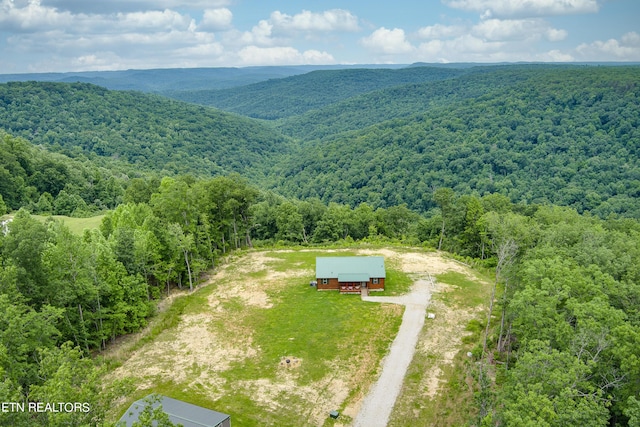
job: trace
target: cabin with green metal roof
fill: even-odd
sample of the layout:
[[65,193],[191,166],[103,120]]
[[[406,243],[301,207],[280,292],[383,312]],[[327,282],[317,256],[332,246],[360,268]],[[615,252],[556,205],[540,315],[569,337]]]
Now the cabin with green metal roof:
[[378,256],[351,256],[347,257],[316,257],[316,278],[318,290],[337,290],[343,293],[349,293],[366,294],[370,291],[383,291],[385,283],[386,275],[384,257]]

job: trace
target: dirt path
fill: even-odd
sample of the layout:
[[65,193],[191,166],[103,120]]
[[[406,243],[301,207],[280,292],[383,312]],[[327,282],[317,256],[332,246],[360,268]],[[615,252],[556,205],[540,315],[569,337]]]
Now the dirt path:
[[405,310],[399,331],[393,342],[389,353],[383,361],[382,373],[365,398],[353,425],[355,427],[383,427],[387,425],[388,421],[396,400],[401,390],[405,375],[413,357],[421,330],[424,324],[426,309],[430,301],[433,282],[430,277],[415,281],[410,294],[397,297],[362,297],[364,301],[383,303],[405,304]]

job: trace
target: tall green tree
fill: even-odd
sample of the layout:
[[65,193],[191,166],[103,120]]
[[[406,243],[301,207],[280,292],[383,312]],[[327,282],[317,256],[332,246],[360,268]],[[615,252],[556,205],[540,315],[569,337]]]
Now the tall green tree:
[[439,188],[434,191],[433,198],[436,203],[440,208],[442,217],[442,223],[440,236],[438,244],[438,250],[441,250],[445,234],[445,231],[447,220],[450,215],[452,206],[455,199],[455,194],[451,188]]
[[278,230],[276,238],[280,240],[292,242],[297,242],[308,241],[304,227],[302,215],[298,211],[297,206],[291,202],[285,202],[277,207],[276,218],[276,225]]
[[32,304],[37,307],[51,301],[55,293],[52,287],[48,285],[48,278],[42,262],[42,256],[51,237],[45,225],[32,218],[26,210],[20,209],[8,227],[9,232],[3,240],[3,256],[16,266],[18,291]]

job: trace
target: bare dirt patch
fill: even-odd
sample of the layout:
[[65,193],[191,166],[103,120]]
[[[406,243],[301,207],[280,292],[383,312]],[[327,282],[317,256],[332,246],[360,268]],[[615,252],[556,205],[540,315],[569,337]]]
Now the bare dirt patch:
[[297,403],[306,413],[305,417],[311,425],[322,426],[327,417],[328,408],[337,408],[348,396],[350,388],[348,383],[342,378],[328,376],[312,385],[299,386],[290,372],[284,372],[275,380],[261,379],[241,382],[235,386],[246,390],[255,398],[256,402],[274,412],[290,412],[290,405]]
[[220,392],[220,386],[223,382],[217,374],[228,369],[233,362],[255,356],[257,351],[252,347],[251,336],[245,337],[242,341],[232,343],[214,333],[208,325],[212,316],[205,314],[184,315],[176,330],[163,334],[157,339],[132,354],[126,362],[112,373],[117,378],[135,378],[138,389],[146,389],[158,381],[165,382],[169,380],[178,383],[187,383],[198,386],[215,398]]
[[451,365],[462,344],[462,337],[472,334],[465,330],[467,323],[476,316],[476,312],[468,310],[458,310],[449,308],[440,301],[433,301],[430,310],[437,314],[434,319],[429,320],[428,328],[424,332],[418,344],[417,351],[428,355],[433,361],[433,368],[425,374],[422,381],[424,396],[431,399],[437,395],[442,379],[443,368],[447,365]]
[[[205,284],[217,284],[224,280],[232,282],[233,286],[220,286],[217,292],[209,297],[210,306],[216,306],[221,299],[241,298],[247,305],[263,308],[271,308],[273,304],[265,291],[283,288],[284,279],[309,276],[313,272],[300,269],[293,269],[289,271],[275,271],[271,265],[283,261],[277,258],[268,257],[265,252],[254,252],[222,267],[219,272],[212,276]],[[234,280],[234,276],[246,277],[247,273],[252,277],[248,280]]]

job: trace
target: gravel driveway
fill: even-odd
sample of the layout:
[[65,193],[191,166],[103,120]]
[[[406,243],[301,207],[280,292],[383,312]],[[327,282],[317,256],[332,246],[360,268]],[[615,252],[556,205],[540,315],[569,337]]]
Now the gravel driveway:
[[397,297],[362,297],[363,301],[400,304],[405,305],[405,310],[399,331],[391,346],[390,352],[382,361],[383,366],[382,373],[365,398],[353,425],[355,427],[386,427],[396,400],[401,390],[405,374],[413,357],[420,332],[424,324],[426,309],[430,301],[431,296],[432,278],[416,280],[409,294]]

